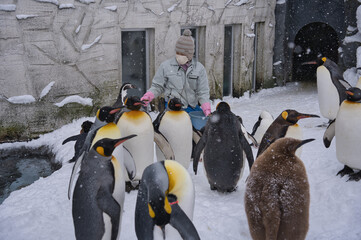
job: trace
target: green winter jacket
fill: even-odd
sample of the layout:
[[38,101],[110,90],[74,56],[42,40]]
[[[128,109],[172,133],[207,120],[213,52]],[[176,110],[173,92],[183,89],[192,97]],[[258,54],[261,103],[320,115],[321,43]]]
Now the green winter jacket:
[[203,65],[199,62],[195,60],[192,60],[191,63],[186,72],[181,68],[177,62],[175,57],[174,57],[163,62],[158,69],[152,81],[151,88],[149,89],[154,95],[156,97],[160,96],[163,92],[166,102],[171,98],[175,97],[180,98],[185,108],[189,105],[194,108],[198,103],[201,105],[206,102],[210,102],[209,97],[209,88],[207,74],[205,69]]

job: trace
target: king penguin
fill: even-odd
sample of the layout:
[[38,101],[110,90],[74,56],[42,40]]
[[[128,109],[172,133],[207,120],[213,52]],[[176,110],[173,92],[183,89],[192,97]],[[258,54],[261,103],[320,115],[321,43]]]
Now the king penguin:
[[[157,118],[154,120],[153,124],[155,132],[161,133],[168,141],[174,153],[175,157],[175,161],[179,162],[184,167],[188,169],[190,163],[192,151],[192,136],[193,132],[192,125],[189,115],[184,111],[182,109],[183,104],[179,98],[173,98],[169,100],[167,108],[163,113],[159,114]],[[164,160],[163,155],[157,150],[157,156],[158,160]]]
[[347,99],[341,105],[335,121],[331,123],[329,127],[326,130],[324,136],[324,143],[326,147],[330,146],[333,136],[336,136],[336,155],[338,160],[345,165],[343,169],[336,174],[341,176],[341,177],[347,174],[350,175],[349,180],[359,181],[361,178],[361,171],[354,173],[353,169],[357,170],[361,170],[361,159],[360,161],[361,151],[360,145],[361,139],[361,89],[353,87],[346,91]]
[[[167,239],[172,240],[183,239],[200,239],[196,229],[192,222],[195,197],[193,182],[187,170],[180,164],[173,160],[166,160],[151,164],[144,170],[137,197],[135,212],[135,226],[136,234],[138,239]],[[155,227],[155,225],[161,228]]]
[[[319,115],[300,113],[295,110],[289,109],[283,111],[273,122],[269,127],[263,137],[259,146],[257,157],[261,155],[269,146],[273,142],[279,138],[286,137],[290,137],[298,139],[302,139],[302,128],[297,124],[298,120],[306,118],[315,117],[319,118]],[[296,153],[297,156],[300,156],[301,153],[299,148]]]
[[124,106],[124,102],[125,100],[128,96],[128,90],[131,89],[136,89],[136,86],[130,83],[123,83],[119,91],[119,93],[115,103],[111,106],[115,107],[119,107]]
[[342,73],[337,64],[331,60],[325,57],[313,62],[308,62],[308,64],[315,64],[319,65],[316,72],[317,78],[317,85],[318,99],[321,115],[331,121],[336,118],[337,113],[340,105],[346,98],[345,90],[352,86],[343,78]]
[[267,130],[274,120],[273,116],[267,111],[263,110],[265,111],[262,111],[256,123],[254,124],[251,135],[252,136],[254,137],[258,144],[260,143],[264,134]]
[[204,149],[203,156],[204,166],[210,187],[212,190],[216,190],[222,192],[231,192],[235,190],[238,182],[242,174],[244,163],[243,153],[245,152],[250,169],[251,168],[254,160],[251,148],[242,129],[242,125],[239,117],[232,113],[229,105],[225,102],[220,102],[217,106],[215,111],[212,113],[207,121],[203,134],[195,148],[195,153],[193,163],[193,169],[196,174],[201,153]]
[[126,98],[124,103],[125,108],[123,108],[118,120],[116,120],[118,127],[123,137],[130,134],[137,134],[138,136],[135,142],[134,139],[130,140],[123,144],[125,149],[129,152],[135,163],[136,169],[136,173],[133,181],[136,186],[141,178],[144,170],[147,166],[153,163],[154,149],[154,131],[152,121],[150,116],[145,112],[141,110],[141,106],[145,103],[141,101],[138,96],[130,96]]
[[291,138],[281,138],[272,143],[255,161],[246,183],[245,200],[245,208],[250,232],[253,240],[276,239],[284,239],[301,240],[305,239],[309,225],[309,217],[310,195],[309,185],[305,167],[301,160],[295,154],[296,149],[305,144],[315,139],[300,140]]
[[114,148],[137,135],[131,135],[126,137],[118,139],[111,139],[107,138],[97,141],[86,154],[82,162],[81,169],[74,190],[73,196],[72,213],[76,239],[93,240],[109,239],[116,240],[120,234],[121,218],[123,209],[124,193],[120,193],[118,187],[119,183],[124,185],[124,179],[118,179],[118,171],[114,166],[117,161],[112,155]]
[[73,166],[68,189],[68,197],[70,200],[71,196],[71,192],[74,180],[78,170],[85,155],[89,150],[92,144],[94,138],[98,130],[109,123],[112,123],[115,119],[115,114],[121,109],[107,106],[101,108],[97,111],[94,123],[91,125],[90,129],[85,138],[83,145],[79,151],[75,153],[74,157],[72,158],[76,161],[75,162]]

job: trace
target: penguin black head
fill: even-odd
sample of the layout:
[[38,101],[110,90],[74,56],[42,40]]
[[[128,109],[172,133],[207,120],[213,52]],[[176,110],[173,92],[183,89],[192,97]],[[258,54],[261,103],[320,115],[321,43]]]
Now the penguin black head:
[[360,102],[361,100],[361,89],[360,89],[356,87],[351,87],[353,88],[349,88],[346,92],[347,96],[347,100],[354,102]]
[[221,102],[217,104],[216,109],[218,112],[229,112],[231,110],[229,104],[225,102]]
[[88,121],[84,121],[81,126],[82,128],[81,133],[88,133],[93,123],[94,122]]
[[173,98],[169,100],[168,103],[168,107],[169,109],[174,111],[178,111],[182,110],[182,108],[183,104],[179,98]]
[[129,110],[138,110],[142,107],[141,106],[145,104],[143,101],[142,102],[138,96],[130,96],[125,99],[124,104]]
[[318,115],[310,114],[306,114],[297,112],[296,110],[289,109],[284,111],[280,114],[279,118],[281,118],[285,120],[289,123],[293,125],[297,123],[300,119],[312,117],[319,117]]
[[113,106],[119,107],[124,105],[124,102],[127,97],[129,88],[130,89],[135,89],[137,88],[136,85],[129,83],[124,83],[121,87],[119,91],[118,97],[115,104]]
[[96,115],[99,120],[103,122],[105,121],[105,122],[109,123],[114,121],[115,119],[115,112],[116,114],[119,110],[120,112],[120,108],[116,108],[108,106],[105,106],[98,110],[97,115]]
[[101,155],[105,157],[110,157],[116,147],[127,140],[128,140],[136,136],[138,136],[134,134],[121,138],[117,139],[113,139],[105,138],[99,140],[95,143],[93,147],[96,152]]

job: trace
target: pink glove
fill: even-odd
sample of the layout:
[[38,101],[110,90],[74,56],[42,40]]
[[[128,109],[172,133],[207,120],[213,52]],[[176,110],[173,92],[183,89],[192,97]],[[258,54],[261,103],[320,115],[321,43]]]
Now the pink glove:
[[202,109],[206,117],[207,116],[211,113],[211,107],[209,102],[206,102],[201,105],[201,109]]
[[140,100],[143,101],[144,101],[146,107],[155,97],[154,94],[150,91],[147,91]]

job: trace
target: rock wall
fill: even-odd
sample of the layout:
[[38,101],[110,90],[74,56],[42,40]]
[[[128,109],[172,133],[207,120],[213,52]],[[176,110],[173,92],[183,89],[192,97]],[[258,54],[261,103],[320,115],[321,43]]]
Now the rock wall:
[[[272,63],[275,19],[274,15],[275,1],[251,0],[207,0],[170,0],[136,0],[132,1],[122,0],[2,0],[0,4],[0,138],[4,139],[7,135],[22,138],[34,137],[42,133],[50,131],[83,116],[91,116],[101,106],[113,103],[117,97],[118,89],[122,82],[122,66],[121,31],[129,29],[150,29],[153,34],[150,39],[149,76],[148,87],[157,68],[162,61],[174,55],[174,45],[180,34],[180,29],[186,27],[198,27],[203,29],[204,46],[199,59],[207,68],[212,98],[222,98],[223,70],[224,29],[225,25],[240,25],[238,50],[234,53],[237,59],[234,72],[236,73],[233,88],[234,95],[239,96],[252,87],[252,70],[254,59],[254,24],[261,21],[264,26],[261,39],[263,43],[262,54],[263,82],[272,84]],[[64,100],[68,102],[60,104]]]

